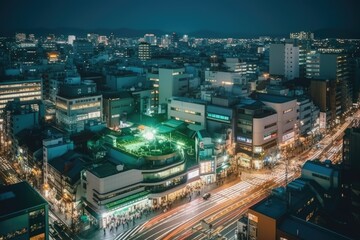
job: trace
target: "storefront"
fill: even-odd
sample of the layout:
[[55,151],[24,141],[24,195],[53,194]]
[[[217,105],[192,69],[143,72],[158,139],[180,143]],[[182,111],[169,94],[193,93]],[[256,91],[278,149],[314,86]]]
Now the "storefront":
[[148,208],[151,204],[148,197],[149,192],[142,192],[135,194],[104,205],[104,209],[103,213],[99,214],[100,220],[99,218],[100,227],[104,227],[108,225],[112,220],[114,218],[119,216],[130,216],[141,209]]

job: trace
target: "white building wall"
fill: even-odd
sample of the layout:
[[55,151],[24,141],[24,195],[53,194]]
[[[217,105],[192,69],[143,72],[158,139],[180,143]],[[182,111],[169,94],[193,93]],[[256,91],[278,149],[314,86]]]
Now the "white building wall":
[[289,142],[294,141],[296,133],[297,119],[297,114],[298,116],[297,109],[297,103],[295,99],[288,102],[283,103],[279,103],[267,102],[263,101],[265,104],[273,108],[277,113],[278,119],[277,118],[278,132],[278,142],[279,144],[283,144]]
[[167,100],[173,96],[179,96],[186,93],[188,90],[189,79],[189,75],[185,73],[185,68],[159,68],[159,104],[167,104]]
[[[116,193],[116,189],[120,191],[127,187],[143,181],[143,177],[140,170],[131,170],[127,171],[124,171],[107,177],[101,178],[98,177],[89,171],[86,171],[87,181],[87,190],[86,195],[87,201],[94,205],[94,206],[99,207],[98,203],[93,200],[93,193],[97,192],[101,194],[107,193],[111,194]],[[102,202],[101,204],[105,204],[119,199],[134,193],[139,192],[137,191],[133,192],[129,192],[129,194],[125,194],[119,195],[113,198],[109,198],[108,200]],[[139,188],[139,191],[142,191],[144,189]]]
[[285,44],[285,56],[284,61],[285,65],[284,67],[285,71],[284,76],[289,80],[300,77],[299,76],[299,47],[296,47],[292,44]]
[[[263,118],[254,118],[253,121],[253,144],[257,146],[262,145],[269,142],[273,140],[278,137],[277,136],[278,127],[277,125],[267,128],[264,127],[273,123],[277,123],[278,119],[277,114],[274,114]],[[265,135],[266,135],[273,132],[277,133],[276,134],[265,139]]]
[[168,119],[175,118],[175,119],[184,121],[189,123],[193,123],[195,122],[200,124],[196,124],[202,126],[204,129],[206,125],[206,115],[205,117],[206,109],[206,105],[204,104],[195,103],[193,102],[181,101],[181,99],[174,98],[170,98],[168,104]]

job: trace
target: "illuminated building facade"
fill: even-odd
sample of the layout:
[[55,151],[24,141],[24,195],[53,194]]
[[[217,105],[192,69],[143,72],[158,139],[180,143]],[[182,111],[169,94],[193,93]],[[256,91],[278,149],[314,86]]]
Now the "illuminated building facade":
[[238,106],[237,111],[237,120],[235,133],[239,160],[240,163],[243,167],[259,169],[263,167],[266,160],[270,160],[265,158],[265,155],[268,155],[269,151],[276,148],[278,141],[278,115],[274,109],[268,107],[259,101],[255,101],[252,103]]
[[185,72],[185,68],[173,67],[168,67],[164,68],[154,68],[148,72],[146,77],[149,82],[150,80],[152,87],[151,106],[152,112],[157,113],[165,113],[167,104],[169,99],[174,96],[184,96],[189,90],[189,82],[191,75],[186,73]]
[[120,125],[121,127],[121,122],[126,120],[127,115],[130,114],[134,111],[134,99],[129,93],[125,92],[121,92],[119,93],[105,93],[103,94],[103,98],[104,102],[103,103],[104,119],[107,123],[107,127],[114,129],[119,128]]
[[145,42],[141,42],[140,44],[139,42],[138,49],[138,58],[142,61],[150,60],[151,58],[151,50],[150,43]]
[[0,81],[0,135],[1,137],[0,142],[3,150],[4,150],[3,146],[5,146],[4,140],[4,134],[5,130],[3,125],[4,119],[4,110],[8,102],[13,100],[17,98],[21,102],[23,101],[42,100],[42,79],[35,79],[33,80],[16,80]]
[[[169,135],[156,136],[155,130],[142,126],[138,130],[142,136],[132,134],[124,136],[118,136],[111,134],[105,136],[99,140],[99,143],[88,143],[90,146],[102,143],[107,149],[109,159],[105,163],[96,165],[82,173],[81,180],[81,185],[86,193],[86,210],[93,216],[98,219],[100,227],[106,226],[113,216],[119,214],[125,214],[139,209],[164,207],[169,202],[173,201],[185,193],[187,184],[194,184],[200,179],[199,174],[199,168],[195,166],[187,170],[188,154],[194,154],[194,149],[189,153],[189,147],[180,142],[178,135],[174,131]],[[178,139],[179,142],[175,145],[171,139]]]
[[283,96],[267,94],[258,93],[256,98],[262,102],[266,105],[272,108],[276,111],[277,115],[277,126],[278,130],[277,134],[278,138],[278,143],[281,147],[281,145],[286,145],[291,144],[297,139],[298,135],[298,123],[297,119],[298,115],[298,109],[297,100],[294,98]]
[[96,84],[90,81],[85,81],[80,84],[66,84],[61,86],[58,94],[56,97],[56,120],[59,126],[66,131],[70,133],[77,133],[82,131],[85,129],[85,125],[92,121],[98,123],[102,122],[103,116],[103,108],[102,95],[97,93]]

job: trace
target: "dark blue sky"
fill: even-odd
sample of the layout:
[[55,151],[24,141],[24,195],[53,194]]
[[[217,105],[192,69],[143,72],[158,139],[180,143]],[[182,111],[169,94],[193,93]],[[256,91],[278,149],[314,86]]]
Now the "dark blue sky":
[[91,29],[106,28],[131,28],[144,30],[155,29],[171,32],[172,31],[188,33],[200,30],[207,30],[225,33],[270,34],[286,34],[292,31],[307,30],[315,30],[325,28],[343,29],[360,32],[360,0],[166,0],[51,0],[0,0],[0,31],[21,29],[66,27]]

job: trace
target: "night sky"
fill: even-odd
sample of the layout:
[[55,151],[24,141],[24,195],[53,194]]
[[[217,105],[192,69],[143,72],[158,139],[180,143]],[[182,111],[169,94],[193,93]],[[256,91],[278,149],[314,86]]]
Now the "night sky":
[[189,33],[202,30],[225,33],[268,34],[287,34],[293,31],[307,30],[312,31],[326,28],[339,29],[356,32],[360,32],[360,0],[166,0],[44,0],[0,0],[0,33],[10,30],[44,28],[56,28],[60,27],[90,29],[106,29],[128,28],[146,30],[159,30],[171,32]]

